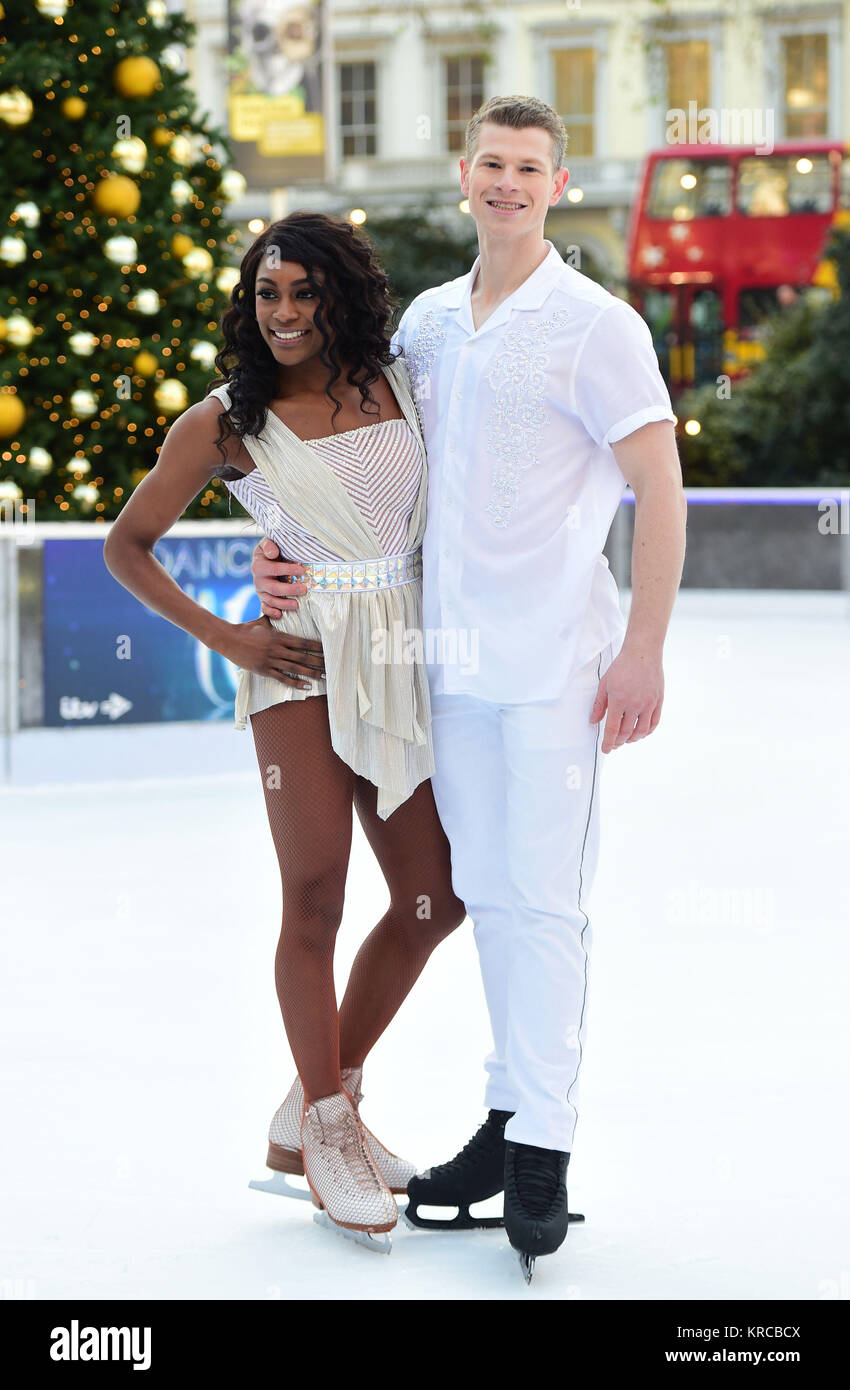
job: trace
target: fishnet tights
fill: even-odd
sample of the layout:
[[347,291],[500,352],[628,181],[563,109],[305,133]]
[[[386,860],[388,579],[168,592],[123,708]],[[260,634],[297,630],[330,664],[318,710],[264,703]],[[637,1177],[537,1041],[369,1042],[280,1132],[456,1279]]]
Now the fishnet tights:
[[[282,926],[275,959],[276,987],[287,1037],[308,1102],[342,1091],[340,1068],[359,1066],[407,996],[434,947],[465,919],[465,906],[452,891],[450,849],[435,807],[430,781],[425,782],[384,822],[377,816],[377,788],[342,762],[331,746],[326,695],[316,695],[300,701],[284,701],[250,717],[271,830],[282,877]],[[337,1011],[333,971],[335,939],[341,921],[352,834],[353,805],[390,891],[390,907],[358,951],[341,1005]],[[421,915],[423,902],[430,905],[430,917]]]

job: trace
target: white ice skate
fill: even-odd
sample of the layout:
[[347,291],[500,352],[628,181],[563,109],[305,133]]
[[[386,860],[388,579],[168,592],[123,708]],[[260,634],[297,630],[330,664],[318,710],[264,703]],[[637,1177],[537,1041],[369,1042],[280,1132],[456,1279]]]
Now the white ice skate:
[[358,1116],[347,1093],[343,1091],[320,1099],[305,1107],[301,1128],[301,1144],[304,1172],[310,1187],[314,1204],[320,1209],[313,1215],[318,1224],[329,1226],[340,1234],[378,1252],[389,1253],[392,1245],[388,1233],[398,1222],[398,1209],[395,1199],[368,1152],[365,1136]]
[[[309,1199],[309,1190],[291,1181],[292,1176],[303,1175],[300,1131],[304,1094],[300,1079],[297,1075],[288,1094],[270,1122],[267,1164],[274,1176],[265,1181],[250,1181],[250,1187],[280,1195]],[[394,1194],[406,1194],[408,1181],[416,1172],[415,1165],[388,1150],[361,1122],[370,1154],[383,1179]],[[343,1087],[358,1113],[361,1095],[362,1067],[342,1069],[341,1076]]]

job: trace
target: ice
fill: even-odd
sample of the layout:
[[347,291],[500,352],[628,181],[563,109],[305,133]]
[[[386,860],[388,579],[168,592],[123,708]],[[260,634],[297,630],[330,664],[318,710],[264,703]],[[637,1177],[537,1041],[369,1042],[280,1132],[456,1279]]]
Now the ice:
[[[388,1260],[316,1227],[311,1205],[248,1189],[250,1178],[264,1178],[267,1126],[293,1075],[272,979],[280,887],[250,735],[219,724],[24,732],[14,742],[12,782],[0,791],[3,853],[2,1091],[4,1119],[0,1285],[6,1296],[45,1298],[271,1299],[766,1298],[811,1300],[850,1295],[850,1222],[846,1192],[848,1059],[848,840],[850,615],[844,594],[682,593],[665,650],[666,702],[660,729],[648,740],[607,757],[602,784],[602,851],[591,908],[594,933],[588,1038],[569,1186],[571,1208],[587,1215],[556,1256],[540,1259],[529,1290],[502,1231],[436,1234],[397,1228]],[[484,1118],[482,1061],[490,1038],[469,922],[440,948],[365,1068],[363,1119],[388,1145],[423,1166],[451,1157]],[[341,985],[358,945],[388,899],[357,819],[337,968]]]

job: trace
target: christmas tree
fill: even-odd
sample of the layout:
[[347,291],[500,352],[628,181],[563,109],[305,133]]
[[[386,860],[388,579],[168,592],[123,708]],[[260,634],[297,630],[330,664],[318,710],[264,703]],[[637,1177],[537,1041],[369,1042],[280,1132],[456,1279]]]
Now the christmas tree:
[[[0,129],[3,141],[0,199],[0,496],[37,519],[112,519],[143,475],[153,466],[170,423],[189,405],[203,398],[220,344],[218,326],[238,277],[238,234],[225,217],[226,203],[245,191],[243,176],[225,167],[233,152],[226,134],[201,122],[180,51],[192,42],[196,25],[167,11],[164,0],[2,0],[0,7]],[[227,502],[219,484],[213,482],[187,513],[194,516],[227,515]]]

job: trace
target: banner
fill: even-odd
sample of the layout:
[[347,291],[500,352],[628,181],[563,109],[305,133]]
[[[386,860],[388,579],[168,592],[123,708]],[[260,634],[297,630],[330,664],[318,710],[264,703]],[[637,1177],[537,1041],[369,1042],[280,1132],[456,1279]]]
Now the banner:
[[[169,621],[151,612],[111,576],[103,560],[103,539],[45,539],[43,547],[43,591],[44,725],[57,726],[192,720],[233,720],[238,668]],[[153,552],[182,590],[212,613],[234,624],[260,617],[260,604],[251,579],[250,562],[259,534],[216,536],[212,524],[210,537],[165,538],[157,542]]]
[[304,181],[321,182],[326,180],[325,80],[324,63],[326,7],[318,0],[228,0],[229,133],[233,142],[235,163],[252,188],[278,188]]

